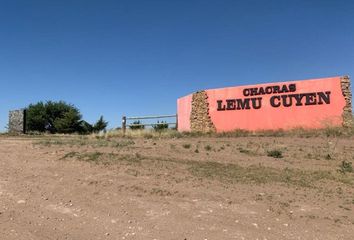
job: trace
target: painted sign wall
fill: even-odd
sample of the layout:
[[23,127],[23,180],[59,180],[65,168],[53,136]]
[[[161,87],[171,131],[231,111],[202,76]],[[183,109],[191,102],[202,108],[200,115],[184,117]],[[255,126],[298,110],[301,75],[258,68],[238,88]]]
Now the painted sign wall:
[[331,126],[340,126],[348,124],[352,120],[351,107],[351,103],[350,82],[349,77],[333,77],[327,78],[262,84],[245,86],[205,90],[181,98],[177,100],[178,122],[179,131],[215,131],[219,132],[243,129],[252,131],[259,130],[271,130],[284,129],[286,130],[299,127],[306,128],[321,128]]

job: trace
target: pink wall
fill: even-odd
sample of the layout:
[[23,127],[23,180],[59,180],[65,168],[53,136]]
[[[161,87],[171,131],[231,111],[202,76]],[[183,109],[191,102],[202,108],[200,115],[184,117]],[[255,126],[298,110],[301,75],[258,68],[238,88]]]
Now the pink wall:
[[[328,78],[298,81],[285,82],[262,84],[247,86],[234,87],[206,90],[208,96],[209,108],[209,114],[218,132],[227,131],[231,131],[237,129],[256,130],[289,129],[298,127],[309,128],[320,128],[328,126],[340,126],[342,123],[342,115],[345,104],[345,100],[342,94],[341,87],[340,77]],[[330,103],[322,102],[316,94],[317,103],[321,102],[323,104],[309,105],[305,105],[306,96],[301,98],[301,106],[296,106],[296,98],[292,99],[293,105],[289,107],[282,106],[276,107],[270,105],[270,98],[273,96],[279,96],[282,101],[282,95],[296,94],[309,93],[327,92],[330,91]],[[237,99],[258,98],[262,98],[261,102],[262,106],[258,109],[241,109],[218,111],[218,106],[217,101],[222,100],[223,104],[219,106],[226,106],[226,99]],[[178,100],[178,115],[180,130],[185,131],[190,130],[190,115],[192,94]],[[290,84],[296,84],[296,91],[284,93],[280,93],[251,96],[244,96],[243,90],[251,88],[260,88],[260,87],[289,85]],[[277,105],[280,99],[275,99]]]
[[189,95],[181,98],[180,97],[177,101],[177,111],[178,117],[177,115],[178,127],[178,131],[182,131],[180,132],[186,131],[190,131],[190,120],[191,110],[192,94]]

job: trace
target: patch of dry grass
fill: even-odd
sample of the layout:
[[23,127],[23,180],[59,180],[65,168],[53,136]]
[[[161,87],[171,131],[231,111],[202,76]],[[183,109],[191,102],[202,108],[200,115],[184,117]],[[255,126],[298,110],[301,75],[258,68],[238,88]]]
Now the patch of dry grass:
[[171,169],[178,167],[186,170],[192,175],[201,179],[211,179],[229,183],[258,184],[280,183],[290,185],[302,187],[315,187],[317,182],[322,181],[332,181],[350,185],[354,185],[354,174],[342,174],[335,170],[331,171],[317,170],[318,171],[293,169],[285,168],[281,170],[260,165],[253,165],[246,167],[236,164],[225,164],[212,161],[208,161],[184,160],[178,159],[143,156],[139,154],[127,154],[103,153],[97,152],[70,152],[63,156],[62,159],[75,159],[82,161],[91,162],[97,164],[120,164],[124,162],[125,164],[134,165],[138,164],[139,169],[149,166],[151,166],[153,162],[155,167],[161,166],[165,166],[169,164],[174,165]]
[[283,183],[296,186],[305,187],[314,187],[318,181],[333,181],[351,185],[354,185],[354,175],[343,176],[343,174],[339,174],[335,171],[327,171],[317,170],[319,171],[302,170],[285,168],[281,170],[269,167],[265,167],[261,165],[253,165],[248,167],[244,167],[237,164],[223,164],[215,162],[191,162],[189,170],[196,176],[203,178],[209,178],[234,183],[238,182],[247,184],[254,183],[258,184],[277,183]]
[[79,136],[75,138],[66,138],[42,139],[38,141],[34,142],[34,145],[42,145],[47,147],[55,145],[76,146],[90,146],[95,148],[104,147],[110,147],[121,148],[136,144],[133,140],[129,139],[114,139],[114,140],[102,138],[91,138]]
[[61,160],[70,159],[76,159],[80,161],[91,162],[97,164],[103,164],[105,165],[110,164],[114,164],[124,161],[122,162],[135,163],[141,163],[142,158],[143,159],[141,155],[137,154],[134,155],[126,154],[105,153],[96,151],[94,152],[79,152],[73,151],[64,155],[61,159]]

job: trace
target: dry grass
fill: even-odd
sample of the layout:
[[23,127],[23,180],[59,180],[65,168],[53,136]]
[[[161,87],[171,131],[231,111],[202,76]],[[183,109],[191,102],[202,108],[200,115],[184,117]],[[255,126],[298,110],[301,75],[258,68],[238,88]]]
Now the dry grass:
[[[260,165],[242,166],[235,163],[229,164],[210,160],[206,161],[186,160],[171,158],[141,156],[140,154],[131,154],[131,150],[140,147],[140,143],[148,141],[145,139],[182,138],[187,138],[194,137],[194,140],[200,137],[211,137],[215,138],[222,137],[234,138],[251,137],[276,137],[280,139],[283,137],[288,137],[325,138],[325,142],[330,136],[332,144],[322,145],[311,150],[307,149],[307,154],[299,150],[299,154],[304,156],[304,158],[311,158],[331,160],[336,160],[337,137],[344,138],[354,136],[351,128],[327,128],[326,129],[316,130],[295,129],[290,131],[270,131],[250,132],[238,130],[230,133],[180,133],[174,130],[167,130],[158,132],[151,130],[127,130],[126,135],[120,130],[109,131],[105,133],[84,136],[76,135],[42,135],[35,144],[43,145],[48,147],[61,145],[70,146],[89,146],[96,149],[92,152],[70,152],[63,157],[63,159],[73,159],[100,164],[116,164],[118,163],[141,164],[145,162],[161,164],[177,164],[194,176],[202,179],[209,178],[225,182],[233,182],[262,184],[275,182],[305,187],[312,187],[319,181],[333,181],[353,185],[354,179],[354,175],[349,171],[345,171],[349,174],[343,174],[338,170],[339,165],[329,171],[320,170],[315,171],[284,168],[280,170],[271,167],[267,167]],[[260,144],[256,144],[251,139],[252,146],[236,146],[237,152],[239,152],[247,157],[267,156],[287,159],[287,155],[283,156],[283,152],[286,153],[286,149],[269,149],[263,146],[260,150]],[[195,151],[191,151],[197,156],[201,151],[208,156],[212,153],[217,151],[218,147],[209,144],[201,146],[197,143],[192,146],[196,146]],[[187,150],[191,148],[192,144],[183,141],[183,139],[178,141],[182,141],[181,148]],[[110,153],[98,151],[100,147],[107,148],[112,148]],[[126,149],[125,154],[117,153],[113,153],[114,149],[122,149]],[[342,169],[349,169],[349,160],[347,165],[343,165]],[[173,144],[173,151],[179,151]],[[210,141],[219,141],[217,138]],[[226,151],[224,146],[218,150],[222,149]]]
[[94,148],[107,147],[111,147],[118,148],[130,146],[135,144],[134,140],[128,139],[116,139],[96,138],[92,138],[85,136],[79,136],[75,137],[64,137],[51,139],[51,138],[40,139],[39,141],[33,143],[36,145],[50,146],[55,145],[76,146],[90,146]]
[[354,174],[342,174],[335,169],[331,171],[317,170],[304,170],[284,168],[280,170],[271,167],[267,167],[260,165],[253,165],[245,167],[235,163],[229,164],[220,163],[213,161],[201,161],[166,158],[143,156],[139,154],[127,154],[107,153],[95,151],[96,152],[69,152],[60,159],[72,159],[106,165],[126,163],[125,164],[138,166],[140,172],[144,167],[149,166],[168,165],[173,165],[170,169],[175,169],[177,165],[181,169],[185,169],[194,176],[200,179],[211,179],[223,182],[230,183],[257,184],[279,183],[301,187],[316,187],[316,183],[320,181],[332,181],[354,186]]
[[233,183],[238,182],[248,184],[257,183],[255,184],[279,183],[283,183],[296,186],[305,187],[314,187],[318,181],[333,181],[351,185],[354,185],[354,180],[353,176],[345,175],[336,173],[336,171],[310,171],[285,168],[281,170],[269,167],[265,167],[261,165],[254,165],[247,167],[243,167],[237,164],[223,164],[215,162],[192,162],[190,170],[195,175],[204,178],[210,178]]

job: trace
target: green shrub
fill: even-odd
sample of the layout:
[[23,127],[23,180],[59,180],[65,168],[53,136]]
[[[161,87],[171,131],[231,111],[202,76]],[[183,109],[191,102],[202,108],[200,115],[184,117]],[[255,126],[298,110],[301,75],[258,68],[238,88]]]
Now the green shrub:
[[93,129],[92,125],[87,122],[83,120],[82,120],[79,125],[79,127],[78,132],[82,134],[87,134],[92,133]]
[[168,129],[168,124],[166,122],[162,121],[160,123],[158,120],[156,124],[152,126],[155,131],[162,131],[160,130]]
[[99,132],[106,129],[106,128],[108,124],[108,122],[103,119],[103,116],[101,116],[97,122],[93,125],[92,130],[94,132]]
[[347,161],[342,161],[340,167],[338,171],[344,174],[348,172],[348,173],[352,173],[353,171],[352,163]]
[[183,148],[189,149],[191,146],[191,144],[183,144]]
[[105,129],[107,125],[107,122],[103,120],[103,116],[101,116],[99,120],[93,126],[89,123],[83,120],[79,110],[73,105],[62,101],[55,102],[51,101],[43,102],[41,101],[35,104],[30,104],[27,108],[26,127],[29,132],[39,132],[62,133],[75,133],[86,134],[100,131]]
[[249,154],[250,152],[250,150],[241,148],[239,148],[239,152],[242,153]]
[[267,152],[267,156],[275,158],[283,158],[282,152],[279,150],[271,150]]
[[207,151],[209,151],[213,148],[209,145],[207,145],[203,148]]
[[34,131],[43,132],[48,131],[52,133],[69,133],[78,132],[81,128],[80,129],[81,117],[82,117],[78,109],[74,106],[63,101],[56,102],[49,101],[45,102],[47,103],[39,102],[35,104],[30,104],[27,109],[27,115],[26,124],[28,131]]
[[134,121],[130,126],[129,124],[129,128],[132,130],[136,130],[143,129],[146,127],[144,125],[140,125],[143,123],[139,120],[136,120],[138,121]]

